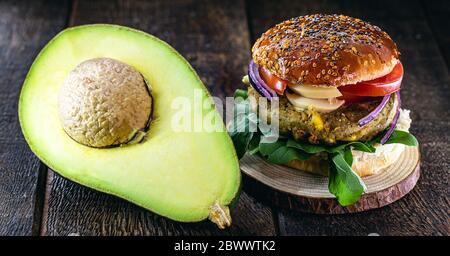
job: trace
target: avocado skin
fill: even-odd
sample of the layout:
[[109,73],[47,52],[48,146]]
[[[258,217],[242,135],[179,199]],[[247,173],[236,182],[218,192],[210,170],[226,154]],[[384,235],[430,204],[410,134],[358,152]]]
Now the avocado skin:
[[[61,32],[46,45],[36,58],[24,82],[19,101],[19,118],[23,134],[32,151],[50,168],[66,178],[91,188],[123,198],[151,211],[174,220],[185,222],[201,221],[208,217],[210,206],[216,203],[227,207],[238,197],[241,180],[238,160],[231,141],[222,123],[223,131],[214,133],[200,132],[169,133],[168,122],[173,114],[169,109],[170,97],[181,96],[190,98],[194,89],[200,89],[203,95],[211,100],[210,95],[189,63],[171,47],[166,43],[153,36],[137,30],[121,26],[104,24],[95,24],[69,28]],[[122,61],[137,68],[149,82],[155,97],[154,121],[143,143],[127,146],[101,149],[88,147],[77,143],[64,133],[56,114],[56,95],[64,78],[79,62],[96,57],[108,57]],[[42,116],[48,117],[46,122],[42,122]],[[213,107],[204,112],[216,111]]]

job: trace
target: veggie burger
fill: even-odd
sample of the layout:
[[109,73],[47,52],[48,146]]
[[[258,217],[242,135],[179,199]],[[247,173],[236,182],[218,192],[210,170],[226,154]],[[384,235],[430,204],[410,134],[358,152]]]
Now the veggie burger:
[[[236,90],[235,97],[245,98],[235,105],[249,109],[232,122],[230,133],[240,158],[246,153],[258,154],[271,163],[285,165],[301,170],[329,176],[329,189],[343,206],[357,202],[366,189],[363,180],[359,177],[376,174],[397,160],[406,146],[417,146],[417,140],[408,132],[411,121],[408,110],[401,109],[400,89],[403,76],[403,67],[399,59],[400,54],[396,45],[387,33],[375,26],[358,19],[342,15],[325,15],[317,14],[294,18],[283,22],[266,31],[254,44],[248,74],[242,81],[248,86],[248,91]],[[260,129],[250,131],[247,127],[261,121],[261,113],[270,122],[272,108],[258,109],[255,105],[263,100],[270,104],[278,103],[278,126],[280,135],[275,141],[265,142],[263,138],[270,135]]]

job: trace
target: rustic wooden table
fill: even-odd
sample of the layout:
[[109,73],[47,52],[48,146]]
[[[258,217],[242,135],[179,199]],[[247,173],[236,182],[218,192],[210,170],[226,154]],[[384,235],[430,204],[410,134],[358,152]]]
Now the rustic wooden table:
[[[201,1],[64,1],[0,1],[0,235],[278,235],[366,235],[373,232],[382,235],[450,235],[449,173],[450,169],[450,82],[449,75],[450,55],[450,31],[449,27],[450,5],[447,1],[327,1],[229,1],[223,0]],[[120,199],[87,188],[64,179],[47,168],[30,151],[21,133],[17,115],[17,101],[23,80],[35,56],[50,38],[66,27],[89,23],[113,23],[137,28],[162,38],[181,52],[195,68],[213,95],[224,97],[232,94],[235,89],[243,87],[240,81],[250,57],[250,47],[257,37],[270,26],[288,18],[311,13],[341,13],[361,18],[380,26],[388,32],[398,44],[406,72],[402,91],[405,107],[412,110],[413,123],[412,132],[419,138],[422,156],[422,175],[416,188],[403,199],[387,207],[358,214],[331,216],[306,214],[277,209],[257,198],[263,187],[244,176],[244,190],[237,208],[232,211],[234,225],[223,232],[208,222],[193,224],[178,223],[156,215]]]

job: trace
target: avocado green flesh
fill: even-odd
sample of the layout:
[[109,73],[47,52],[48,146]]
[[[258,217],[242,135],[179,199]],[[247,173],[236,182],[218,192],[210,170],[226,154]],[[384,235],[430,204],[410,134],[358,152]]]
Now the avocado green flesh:
[[[121,197],[154,212],[175,220],[189,222],[202,220],[208,217],[210,207],[217,203],[223,206],[229,205],[237,195],[240,183],[240,174],[238,162],[232,143],[221,121],[222,132],[174,132],[172,128],[172,116],[179,110],[171,107],[173,99],[180,96],[185,97],[194,105],[194,89],[201,89],[204,98],[210,96],[191,66],[172,48],[161,40],[140,31],[113,25],[88,25],[67,29],[56,36],[40,53],[30,69],[21,92],[19,104],[19,115],[23,133],[33,152],[52,169],[67,178],[92,188]],[[153,98],[153,119],[144,143],[127,146],[101,149],[84,146],[71,139],[64,131],[59,119],[57,97],[60,87],[68,73],[83,61],[100,57],[109,57],[126,63],[137,69],[150,84]],[[203,109],[201,116],[209,115],[214,110],[214,118],[221,119],[212,105]],[[192,112],[199,111],[193,108]]]

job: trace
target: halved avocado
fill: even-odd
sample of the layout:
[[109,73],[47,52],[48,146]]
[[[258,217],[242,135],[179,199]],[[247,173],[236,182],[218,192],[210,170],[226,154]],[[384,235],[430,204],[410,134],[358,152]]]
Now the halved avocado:
[[[181,97],[194,107],[197,99],[194,91],[198,91],[207,102],[212,103],[210,96],[196,73],[184,58],[166,43],[153,36],[137,30],[115,25],[96,24],[70,28],[63,31],[48,43],[35,60],[25,80],[19,100],[19,117],[23,133],[31,149],[46,165],[66,178],[97,190],[118,196],[168,218],[184,222],[194,222],[209,218],[222,228],[230,224],[228,205],[237,197],[240,184],[240,173],[238,161],[233,145],[213,104],[203,104],[202,108],[192,108],[191,123],[198,122],[198,117],[204,118],[212,115],[213,119],[220,120],[220,131],[193,130],[189,131],[174,131],[172,124],[173,118],[180,110],[172,107],[174,99]],[[140,72],[147,83],[152,97],[152,115],[150,124],[143,141],[136,144],[124,144],[119,146],[96,148],[78,142],[68,135],[63,126],[59,112],[59,95],[62,86],[68,76],[79,64],[97,58],[108,58],[127,64]]]

